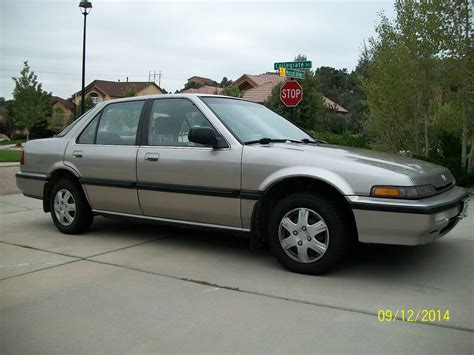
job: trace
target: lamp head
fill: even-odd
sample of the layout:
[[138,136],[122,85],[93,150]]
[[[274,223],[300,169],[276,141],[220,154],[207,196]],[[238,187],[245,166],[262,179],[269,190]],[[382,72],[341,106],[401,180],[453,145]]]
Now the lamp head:
[[81,11],[81,13],[85,15],[89,14],[92,8],[92,3],[88,1],[80,1],[79,7]]

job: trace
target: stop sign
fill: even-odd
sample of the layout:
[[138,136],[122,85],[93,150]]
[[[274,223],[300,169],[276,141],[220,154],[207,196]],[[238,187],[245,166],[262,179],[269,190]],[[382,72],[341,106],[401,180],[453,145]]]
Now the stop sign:
[[286,81],[282,86],[280,90],[280,99],[286,107],[294,107],[298,105],[301,101],[303,97],[303,89],[297,81]]

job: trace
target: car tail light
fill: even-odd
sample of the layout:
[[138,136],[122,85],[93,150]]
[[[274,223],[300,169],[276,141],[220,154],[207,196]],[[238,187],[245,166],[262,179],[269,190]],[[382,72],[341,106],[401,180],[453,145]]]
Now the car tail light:
[[24,150],[21,151],[20,160],[20,165],[24,165],[25,161],[25,157]]

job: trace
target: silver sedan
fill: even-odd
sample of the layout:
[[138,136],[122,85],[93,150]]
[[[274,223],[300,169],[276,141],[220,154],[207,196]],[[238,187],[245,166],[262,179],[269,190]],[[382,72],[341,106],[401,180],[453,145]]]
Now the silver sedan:
[[312,137],[285,119],[263,106],[243,100],[223,96],[179,94],[128,98],[100,103],[54,138],[29,141],[25,146],[22,158],[21,172],[17,174],[17,184],[25,195],[43,200],[44,212],[51,212],[53,222],[60,231],[71,234],[85,232],[90,226],[95,215],[110,217],[128,217],[207,228],[215,228],[241,232],[249,237],[253,248],[266,243],[280,263],[292,271],[313,274],[326,272],[344,258],[353,242],[415,245],[430,242],[448,233],[464,215],[467,207],[468,195],[464,189],[456,186],[453,176],[446,168],[421,161],[379,152],[329,145]]

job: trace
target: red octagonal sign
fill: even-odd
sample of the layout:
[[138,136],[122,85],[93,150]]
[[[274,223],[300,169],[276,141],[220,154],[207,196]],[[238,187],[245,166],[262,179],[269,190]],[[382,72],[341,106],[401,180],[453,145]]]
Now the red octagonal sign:
[[303,97],[303,89],[297,81],[286,81],[282,86],[280,90],[280,99],[286,107],[294,107],[298,105],[301,101]]

